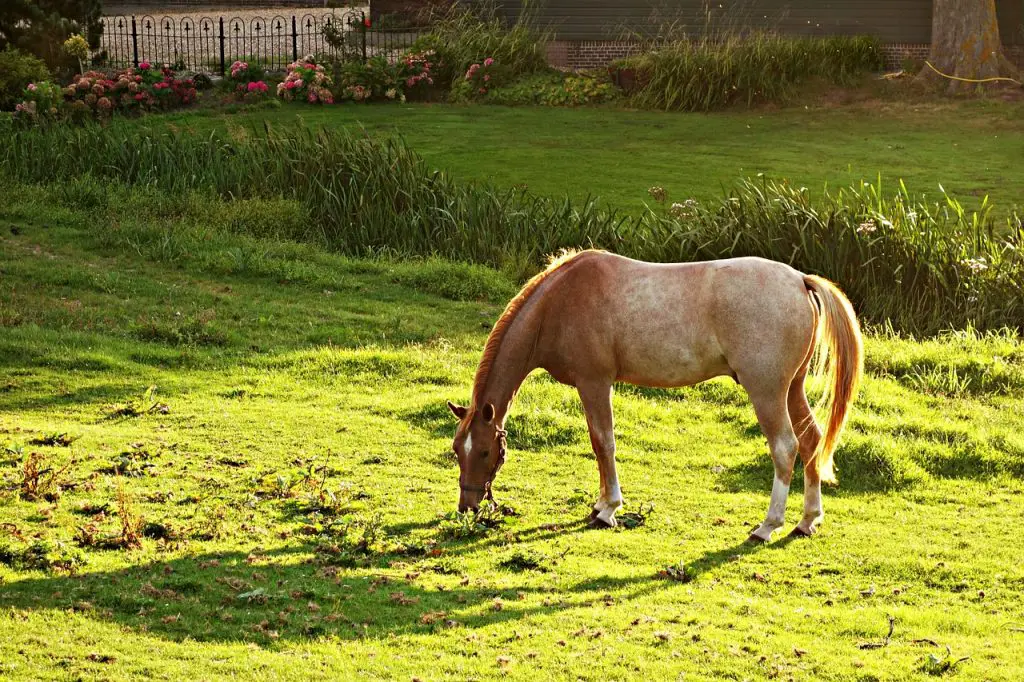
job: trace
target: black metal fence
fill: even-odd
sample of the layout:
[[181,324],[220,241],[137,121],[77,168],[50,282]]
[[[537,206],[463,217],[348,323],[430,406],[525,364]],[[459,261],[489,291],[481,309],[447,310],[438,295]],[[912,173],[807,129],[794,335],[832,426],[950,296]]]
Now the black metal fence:
[[[363,59],[381,55],[393,61],[408,48],[426,29],[374,29],[363,11],[326,11],[322,12],[245,18],[220,16],[108,16],[103,18],[104,29],[98,59],[100,63],[112,67],[138,66],[142,62],[170,65],[177,70],[225,74],[235,60],[256,62],[268,70],[284,70],[288,64],[306,55],[326,56],[335,59]],[[324,32],[333,37],[329,42]]]

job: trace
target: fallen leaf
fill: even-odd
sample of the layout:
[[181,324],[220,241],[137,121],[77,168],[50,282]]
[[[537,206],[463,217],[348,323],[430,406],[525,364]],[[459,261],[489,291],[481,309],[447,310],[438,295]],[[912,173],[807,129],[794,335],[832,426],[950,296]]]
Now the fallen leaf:
[[433,611],[431,612],[427,612],[421,615],[420,620],[421,624],[430,625],[442,619],[444,619],[447,614],[443,611]]

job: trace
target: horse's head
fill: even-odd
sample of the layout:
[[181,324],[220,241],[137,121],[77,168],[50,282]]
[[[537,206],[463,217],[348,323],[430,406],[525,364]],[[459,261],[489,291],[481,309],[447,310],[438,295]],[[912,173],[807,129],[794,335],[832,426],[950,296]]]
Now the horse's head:
[[459,420],[453,445],[460,469],[460,488],[459,511],[476,510],[484,500],[492,501],[491,485],[504,461],[505,455],[505,430],[496,422],[494,405],[487,403],[478,410],[473,410],[448,402],[448,407]]

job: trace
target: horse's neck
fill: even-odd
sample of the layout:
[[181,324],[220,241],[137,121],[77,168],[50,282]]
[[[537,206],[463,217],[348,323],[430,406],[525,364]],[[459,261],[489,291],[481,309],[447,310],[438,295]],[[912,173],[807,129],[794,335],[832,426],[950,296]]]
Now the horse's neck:
[[503,423],[511,403],[526,376],[536,368],[534,353],[535,344],[538,328],[533,315],[519,315],[505,334],[497,354],[492,363],[478,407],[489,402],[494,406],[498,423]]

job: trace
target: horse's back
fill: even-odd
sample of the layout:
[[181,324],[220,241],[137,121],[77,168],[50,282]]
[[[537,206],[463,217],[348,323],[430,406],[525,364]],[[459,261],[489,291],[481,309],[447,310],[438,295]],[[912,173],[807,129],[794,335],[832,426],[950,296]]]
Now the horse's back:
[[776,355],[797,344],[801,357],[813,333],[813,319],[802,274],[785,264],[758,258],[742,258],[686,263],[657,264],[635,260],[608,253],[584,252],[550,295],[549,319],[558,321],[545,346],[564,358],[570,353],[594,364],[595,370],[613,373],[616,380],[645,385],[666,386],[690,385],[718,375],[735,374],[738,368],[764,363],[758,352]]

